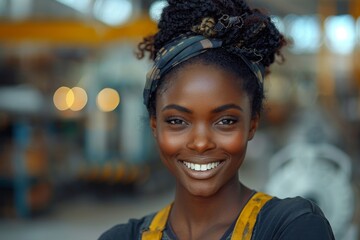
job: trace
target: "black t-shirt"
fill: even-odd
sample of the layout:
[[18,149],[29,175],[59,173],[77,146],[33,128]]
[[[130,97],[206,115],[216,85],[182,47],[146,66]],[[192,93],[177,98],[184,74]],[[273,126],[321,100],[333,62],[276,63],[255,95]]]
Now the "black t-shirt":
[[[318,206],[312,202],[299,197],[282,199],[274,198],[267,202],[258,215],[251,239],[254,240],[271,240],[269,239],[284,240],[330,240],[335,239],[329,223]],[[99,240],[141,240],[141,233],[148,228],[155,214],[151,214],[139,219],[132,219],[126,224],[120,224],[113,227],[101,235]],[[174,235],[170,229],[166,228],[162,240],[176,240],[169,237]],[[223,239],[230,239],[234,227],[234,223],[224,234]]]

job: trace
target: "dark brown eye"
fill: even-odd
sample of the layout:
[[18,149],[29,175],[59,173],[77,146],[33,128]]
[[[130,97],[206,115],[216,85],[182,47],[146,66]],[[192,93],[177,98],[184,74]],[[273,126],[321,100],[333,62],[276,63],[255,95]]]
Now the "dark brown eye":
[[174,118],[166,120],[167,123],[171,125],[187,125],[187,124],[184,120],[176,118]]
[[216,124],[221,125],[232,125],[236,123],[237,121],[236,119],[228,118],[223,118],[225,119],[222,119]]

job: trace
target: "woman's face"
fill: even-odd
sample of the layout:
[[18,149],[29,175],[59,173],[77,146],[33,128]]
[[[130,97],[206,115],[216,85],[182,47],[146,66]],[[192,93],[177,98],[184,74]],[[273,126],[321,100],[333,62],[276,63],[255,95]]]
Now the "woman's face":
[[184,190],[195,196],[207,197],[211,196],[227,185],[238,182],[238,170],[244,159],[248,142],[254,135],[258,122],[258,117],[251,118],[251,110],[249,97],[240,88],[235,76],[212,65],[199,64],[187,65],[171,77],[171,82],[166,90],[157,95],[156,116],[151,118],[151,126],[160,151],[160,156],[163,162],[176,178],[178,190]]

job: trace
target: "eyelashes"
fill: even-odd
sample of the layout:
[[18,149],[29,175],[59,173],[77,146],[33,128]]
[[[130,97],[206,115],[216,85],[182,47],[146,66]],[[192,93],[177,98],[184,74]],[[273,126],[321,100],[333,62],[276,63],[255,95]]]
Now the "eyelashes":
[[188,123],[187,123],[183,120],[179,118],[171,118],[164,121],[166,122],[166,123],[170,125],[188,125]]
[[[237,119],[239,118],[226,116],[227,117],[223,117],[219,120],[215,121],[213,125],[223,127],[235,125],[239,120]],[[183,126],[183,127],[191,125],[190,124],[190,123],[180,117],[170,117],[165,119],[165,123],[171,126]]]

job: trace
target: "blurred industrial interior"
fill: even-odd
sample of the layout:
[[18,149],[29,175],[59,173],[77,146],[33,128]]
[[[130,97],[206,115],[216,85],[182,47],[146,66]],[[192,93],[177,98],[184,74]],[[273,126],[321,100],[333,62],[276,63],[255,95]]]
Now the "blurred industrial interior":
[[[159,209],[172,199],[174,181],[160,163],[148,126],[146,111],[142,104],[142,90],[150,64],[147,60],[137,61],[134,51],[141,38],[156,31],[156,23],[165,1],[148,0],[0,0],[0,239],[12,240],[71,239],[94,239],[111,226]],[[351,240],[360,239],[360,59],[360,0],[248,0],[252,6],[268,9],[272,19],[291,42],[284,52],[286,62],[280,65],[275,64],[266,82],[267,100],[260,127],[248,150],[247,159],[240,171],[240,177],[249,187],[283,197],[301,195],[318,203],[329,219],[338,239]]]

